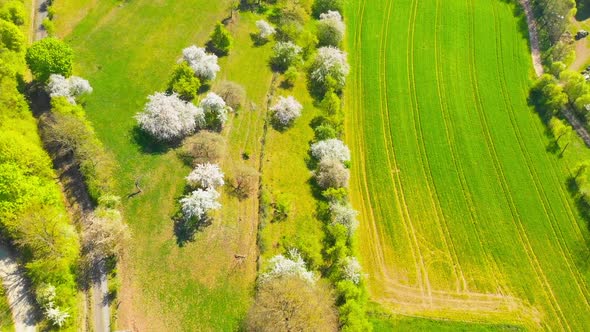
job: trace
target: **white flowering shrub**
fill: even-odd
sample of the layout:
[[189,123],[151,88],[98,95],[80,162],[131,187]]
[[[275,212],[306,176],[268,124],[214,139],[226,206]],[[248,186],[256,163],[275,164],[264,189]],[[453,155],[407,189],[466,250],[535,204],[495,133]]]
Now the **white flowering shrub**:
[[181,100],[177,94],[168,95],[158,92],[149,96],[143,112],[139,113],[135,116],[140,128],[155,138],[162,141],[170,141],[182,138],[191,133],[197,128],[204,126],[205,120],[203,110],[193,105],[192,103]]
[[294,120],[300,116],[303,107],[293,96],[283,97],[281,96],[276,103],[270,109],[273,113],[274,118],[280,125],[285,126],[291,124]]
[[329,208],[332,221],[333,224],[340,224],[345,226],[348,230],[351,236],[358,227],[358,221],[356,217],[359,213],[353,209],[350,205],[346,205],[338,203],[331,203]]
[[207,53],[205,49],[193,45],[183,50],[183,58],[189,65],[194,72],[196,76],[200,78],[203,81],[211,80],[215,79],[216,75],[220,69],[217,56],[213,54]]
[[274,279],[284,277],[291,277],[296,276],[309,283],[314,284],[316,280],[316,277],[313,272],[307,270],[305,263],[299,253],[296,249],[290,249],[288,255],[290,257],[286,257],[280,254],[270,258],[268,271],[260,275],[260,282],[265,282]]
[[343,279],[351,281],[355,284],[359,284],[361,280],[362,276],[362,270],[361,266],[356,257],[352,256],[347,256],[341,264],[341,268]]
[[67,310],[59,308],[55,303],[56,297],[56,289],[53,285],[49,284],[43,284],[38,287],[36,297],[37,297],[37,301],[41,307],[46,318],[55,326],[61,327],[65,325],[70,315]]
[[193,170],[186,178],[187,182],[194,187],[200,187],[206,189],[213,188],[213,189],[224,185],[224,174],[220,168],[217,164],[206,163],[204,164],[198,164]]
[[350,150],[341,140],[337,139],[327,139],[315,143],[311,145],[311,153],[313,157],[319,160],[332,159],[337,160],[341,162],[346,162],[350,161]]
[[301,61],[301,56],[302,48],[296,45],[290,41],[285,42],[277,42],[273,49],[274,54],[271,59],[271,64],[277,69],[283,71],[290,67],[292,65],[297,63]]
[[181,208],[185,220],[189,220],[193,218],[200,220],[204,218],[209,211],[218,209],[222,206],[218,201],[220,194],[215,190],[211,188],[205,190],[201,189],[195,190],[180,200]]
[[258,36],[262,39],[266,40],[276,32],[275,28],[266,21],[264,20],[260,20],[256,21],[256,27],[258,28],[259,32]]
[[77,98],[85,94],[90,94],[93,90],[88,81],[79,77],[75,76],[71,76],[70,78],[65,78],[64,76],[56,74],[52,74],[50,77],[46,87],[46,90],[49,94],[51,98],[58,97],[64,97],[72,104],[76,105],[76,98]]
[[227,106],[224,100],[218,95],[216,93],[210,92],[201,101],[199,105],[203,110],[204,112],[207,124],[212,125],[218,125],[223,126],[227,120],[228,112],[232,109]]
[[324,46],[338,46],[342,40],[344,35],[345,29],[345,25],[343,21],[342,17],[338,11],[329,11],[320,15],[320,19],[318,23],[318,39],[319,45]]
[[322,86],[327,90],[326,84],[333,84],[332,88],[338,91],[342,89],[346,82],[346,78],[349,73],[350,69],[346,56],[346,53],[333,46],[328,46],[319,48],[310,72],[310,78],[317,86]]

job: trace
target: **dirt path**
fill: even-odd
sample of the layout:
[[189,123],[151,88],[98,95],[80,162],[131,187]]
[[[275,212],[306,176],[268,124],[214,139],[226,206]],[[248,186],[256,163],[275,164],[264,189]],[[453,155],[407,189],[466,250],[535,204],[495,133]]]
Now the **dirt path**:
[[28,280],[25,278],[24,273],[19,266],[13,253],[6,245],[0,243],[0,274],[7,297],[12,313],[16,332],[32,332],[36,331],[36,326],[38,314],[36,310],[35,301],[29,291],[30,287]]

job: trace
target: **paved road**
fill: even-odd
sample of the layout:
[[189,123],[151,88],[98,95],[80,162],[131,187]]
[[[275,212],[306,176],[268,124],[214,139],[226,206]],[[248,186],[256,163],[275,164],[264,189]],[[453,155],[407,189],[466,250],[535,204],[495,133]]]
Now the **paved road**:
[[32,332],[36,331],[36,325],[38,318],[35,301],[30,291],[30,285],[22,270],[18,265],[15,257],[8,247],[0,243],[0,278],[6,291],[6,295],[12,312],[16,332]]

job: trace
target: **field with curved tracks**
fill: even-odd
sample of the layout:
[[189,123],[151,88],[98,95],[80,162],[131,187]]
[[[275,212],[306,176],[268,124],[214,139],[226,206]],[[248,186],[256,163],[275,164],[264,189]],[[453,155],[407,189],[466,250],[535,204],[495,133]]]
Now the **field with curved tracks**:
[[567,179],[574,165],[570,157],[548,151],[549,142],[540,119],[526,104],[532,69],[524,19],[516,16],[514,5],[498,0],[438,0],[434,1],[362,0],[349,2],[347,10],[348,40],[352,73],[347,91],[347,140],[353,151],[353,203],[360,212],[361,223],[359,245],[372,299],[397,313],[414,316],[521,325],[526,328],[578,331],[590,329],[590,292],[588,276],[588,229],[568,191]]

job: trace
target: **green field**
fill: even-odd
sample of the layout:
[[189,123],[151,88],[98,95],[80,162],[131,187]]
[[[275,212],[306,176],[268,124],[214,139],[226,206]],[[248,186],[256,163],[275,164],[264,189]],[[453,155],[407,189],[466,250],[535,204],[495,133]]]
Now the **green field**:
[[391,310],[408,315],[466,321],[523,325],[528,328],[578,331],[590,329],[590,310],[588,280],[588,229],[567,189],[567,176],[581,157],[579,141],[562,156],[548,152],[549,140],[540,119],[527,105],[532,68],[523,19],[515,16],[514,5],[498,0],[448,0],[426,1],[363,0],[348,2],[347,13],[349,57],[353,68],[346,94],[347,118],[347,140],[353,151],[353,204],[361,211],[360,248],[372,298]]

